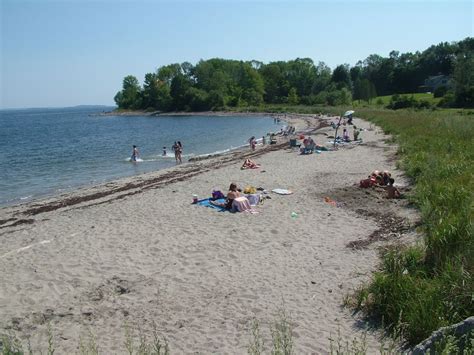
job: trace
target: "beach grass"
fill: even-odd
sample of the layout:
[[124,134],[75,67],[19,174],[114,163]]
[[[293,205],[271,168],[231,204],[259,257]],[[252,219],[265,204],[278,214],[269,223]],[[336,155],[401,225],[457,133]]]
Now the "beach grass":
[[[355,100],[353,102],[353,106],[357,108],[362,108],[366,107],[377,108],[385,107],[391,102],[392,95],[387,95],[383,96],[378,96],[371,99],[370,102]],[[417,101],[427,101],[430,105],[435,106],[438,104],[441,99],[440,97],[434,97],[434,93],[407,93],[399,95],[411,97]]]
[[421,341],[437,329],[460,321],[474,314],[474,242],[472,218],[473,214],[474,168],[474,118],[470,115],[448,111],[419,111],[407,110],[395,111],[376,109],[360,109],[358,115],[382,127],[386,133],[394,135],[399,146],[400,166],[414,182],[414,191],[411,197],[420,210],[422,218],[423,243],[413,246],[390,249],[383,254],[381,269],[375,273],[371,282],[358,292],[359,304],[369,314],[384,322],[391,328],[402,334],[412,344]]

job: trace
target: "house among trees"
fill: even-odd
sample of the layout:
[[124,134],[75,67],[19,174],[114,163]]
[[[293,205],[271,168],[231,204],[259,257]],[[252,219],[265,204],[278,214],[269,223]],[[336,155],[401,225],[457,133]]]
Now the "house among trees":
[[424,87],[428,90],[432,92],[436,91],[438,88],[443,86],[449,89],[453,87],[453,83],[451,77],[447,75],[437,75],[435,76],[431,76],[427,78],[424,82]]

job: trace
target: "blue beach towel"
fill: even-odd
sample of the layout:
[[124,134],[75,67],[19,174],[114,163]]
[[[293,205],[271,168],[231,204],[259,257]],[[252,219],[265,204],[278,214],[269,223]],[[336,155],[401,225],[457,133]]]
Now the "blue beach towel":
[[[226,209],[220,206],[218,206],[211,204],[211,202],[209,198],[201,200],[200,199],[197,203],[197,205],[198,205],[211,208],[216,209],[221,212],[224,211],[226,211]],[[213,202],[222,203],[223,203],[227,200],[224,198],[220,199],[218,199]]]

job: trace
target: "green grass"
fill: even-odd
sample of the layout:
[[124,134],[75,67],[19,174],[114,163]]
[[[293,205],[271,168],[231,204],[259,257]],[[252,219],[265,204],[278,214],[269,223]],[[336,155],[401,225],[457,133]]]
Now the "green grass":
[[413,200],[419,208],[422,216],[423,243],[417,246],[391,250],[383,255],[381,270],[375,273],[372,281],[363,291],[363,309],[369,314],[387,323],[389,327],[402,333],[411,344],[422,340],[440,327],[461,321],[474,313],[474,240],[472,219],[473,215],[474,167],[474,120],[472,116],[457,114],[452,111],[424,111],[360,109],[357,114],[382,127],[386,133],[394,135],[398,143],[402,167],[414,183]]
[[[387,95],[385,96],[378,96],[374,98],[368,103],[364,101],[354,100],[352,105],[355,107],[364,107],[368,108],[370,107],[374,108],[381,107],[386,107],[389,103],[391,99],[392,95]],[[399,95],[408,96],[413,96],[415,100],[420,101],[424,100],[430,103],[431,105],[436,106],[439,102],[441,98],[435,98],[433,93],[406,93]]]

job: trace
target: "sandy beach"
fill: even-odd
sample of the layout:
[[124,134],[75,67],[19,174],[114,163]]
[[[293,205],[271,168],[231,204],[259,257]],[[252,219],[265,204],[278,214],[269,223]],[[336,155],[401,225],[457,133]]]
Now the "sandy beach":
[[[402,172],[395,168],[396,147],[385,142],[388,137],[365,121],[354,119],[356,126],[366,129],[360,134],[364,143],[341,146],[338,150],[305,155],[291,149],[285,137],[280,138],[277,144],[187,163],[174,168],[122,180],[29,204],[0,209],[0,333],[11,333],[22,339],[30,337],[33,350],[46,350],[48,323],[52,328],[57,354],[77,353],[80,335],[95,334],[102,354],[124,353],[124,325],[150,335],[154,322],[160,335],[167,339],[172,354],[216,353],[221,354],[242,354],[247,352],[252,321],[258,319],[267,350],[271,343],[270,327],[279,311],[284,310],[292,326],[295,354],[323,354],[329,351],[330,337],[337,338],[338,330],[345,341],[365,334],[365,322],[350,309],[343,307],[345,297],[369,278],[377,266],[379,249],[394,243],[414,240],[417,217],[405,200],[386,200],[383,192],[358,188],[358,182],[375,169],[391,171],[399,187],[406,191],[409,185]],[[281,188],[293,191],[291,195],[266,194],[270,197],[254,209],[259,213],[228,213],[192,204],[192,194],[207,198],[215,188],[226,192],[230,182],[236,182],[241,188],[250,185],[268,190]],[[328,125],[331,118],[288,114],[289,123],[314,138],[318,144],[327,144],[333,131]],[[366,336],[369,352],[380,349],[380,333],[369,331]],[[247,156],[261,165],[259,169],[241,171],[240,167]],[[324,202],[327,196],[337,204]]]

